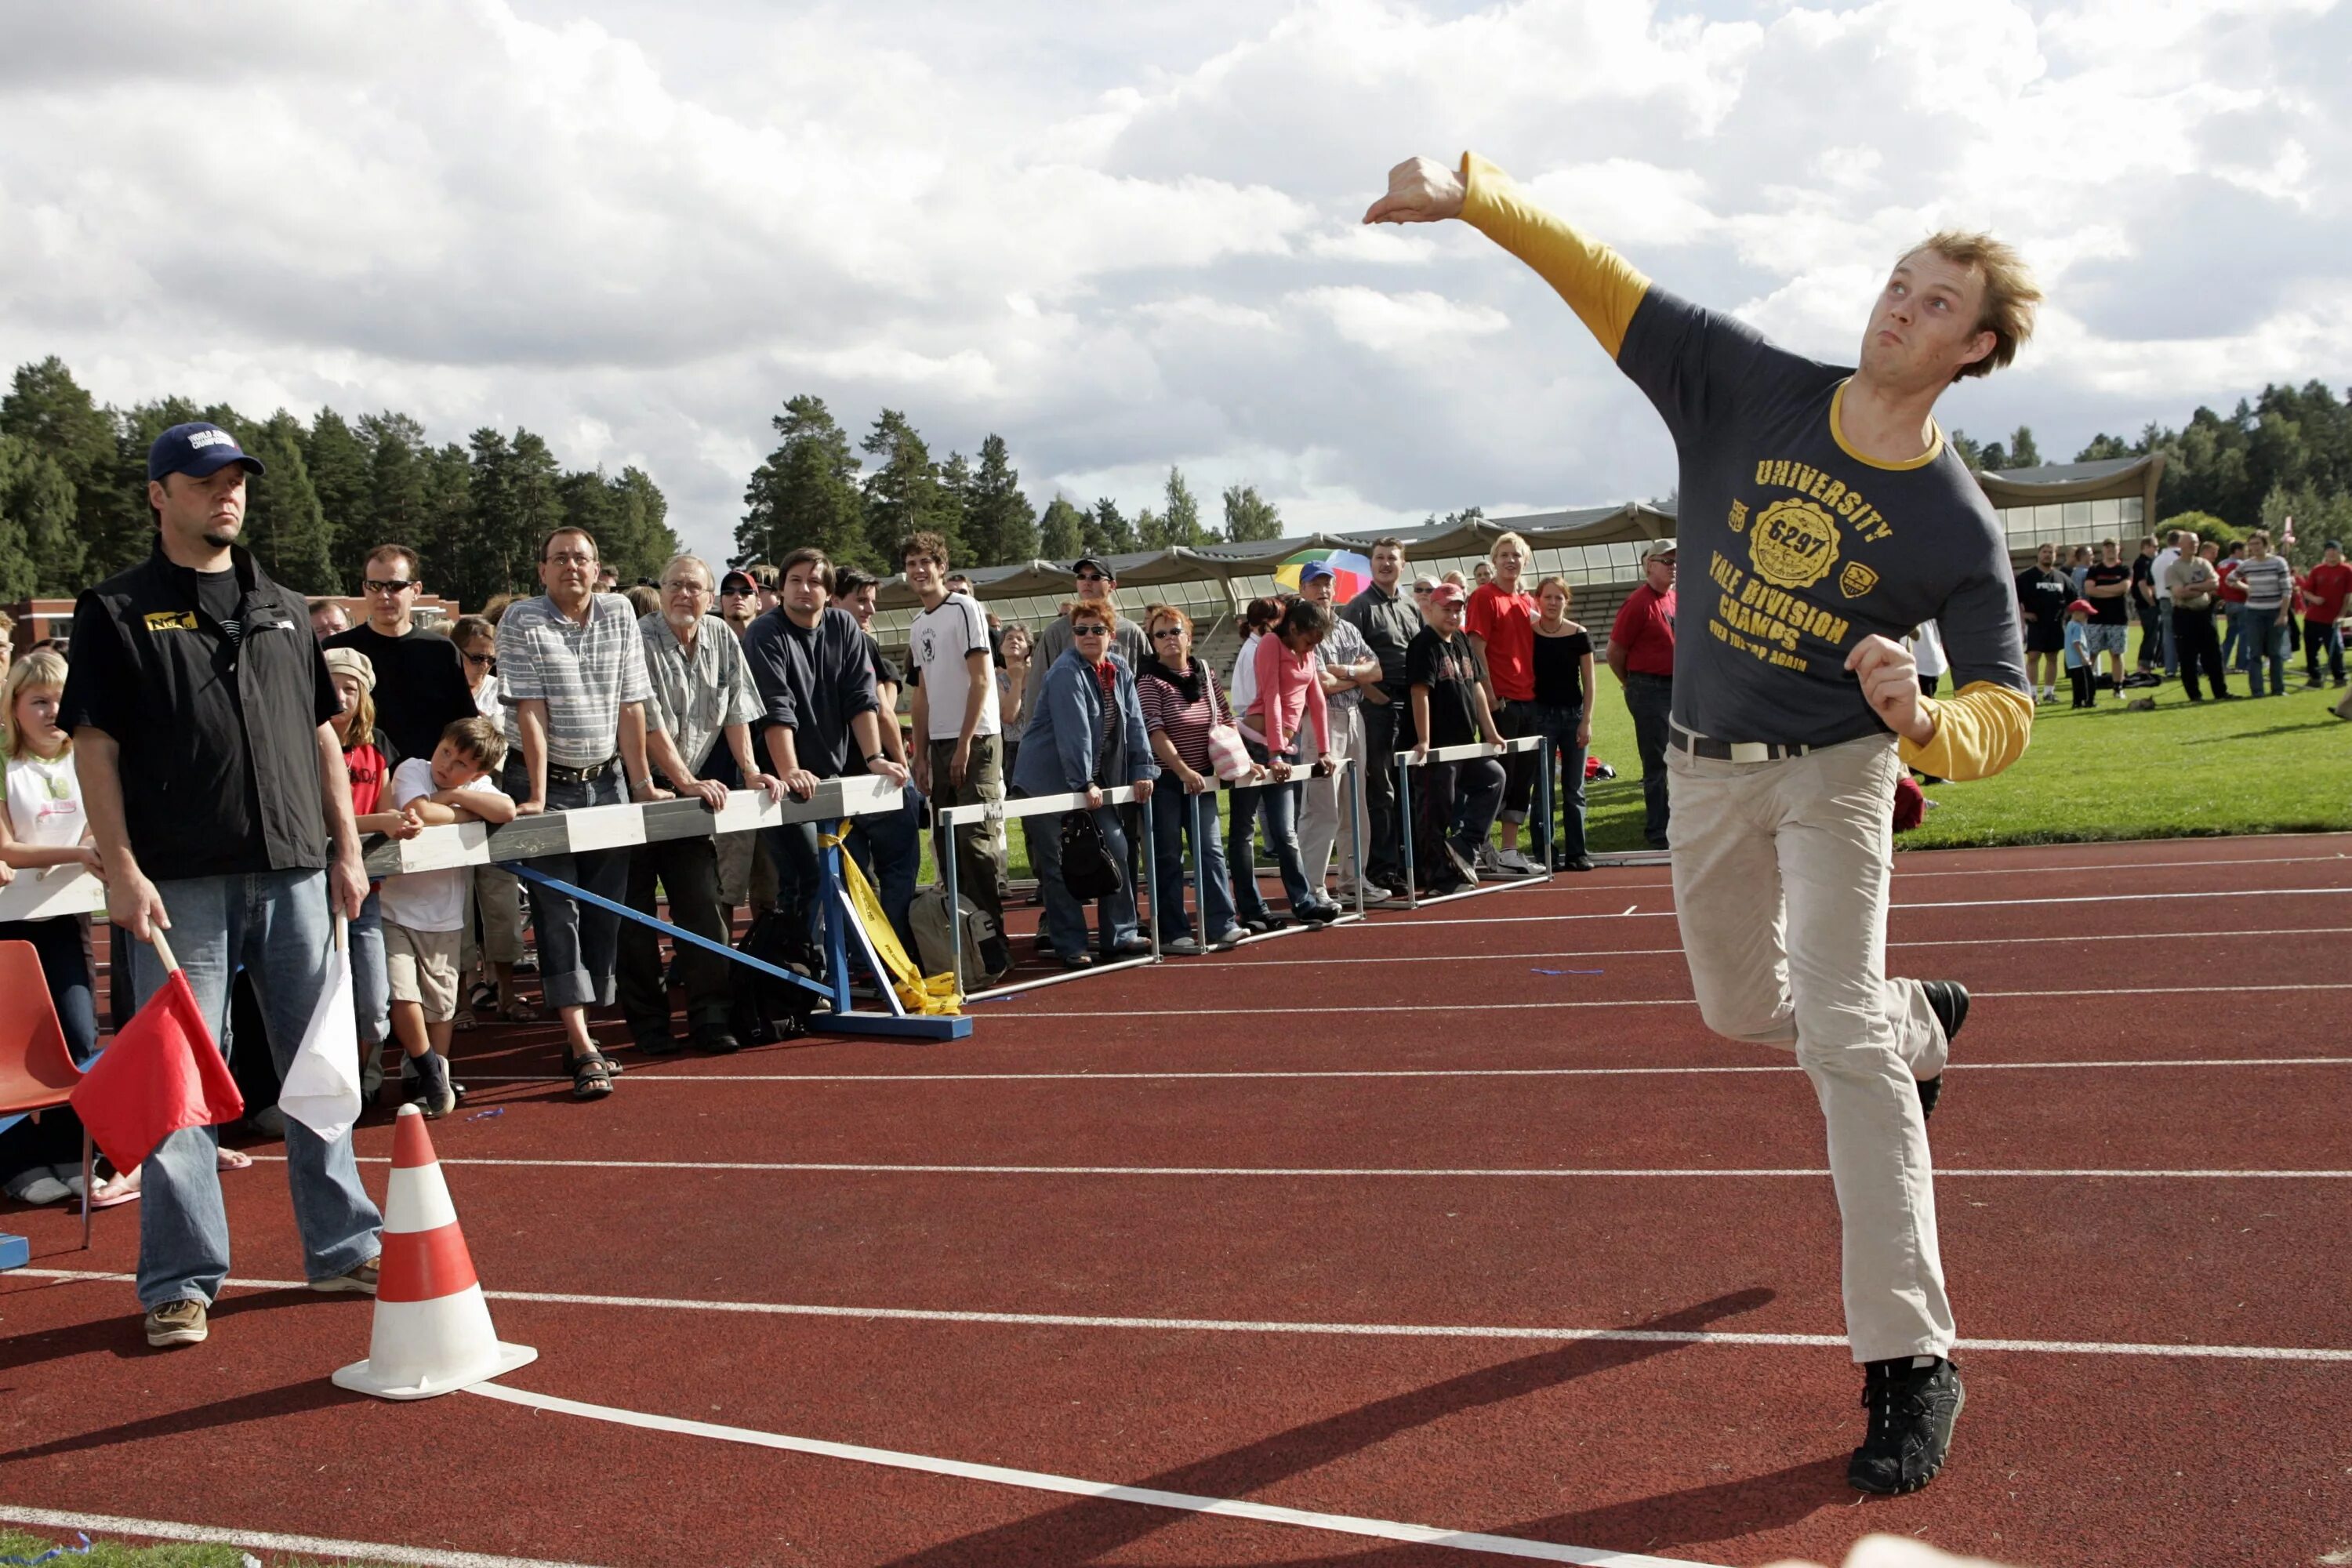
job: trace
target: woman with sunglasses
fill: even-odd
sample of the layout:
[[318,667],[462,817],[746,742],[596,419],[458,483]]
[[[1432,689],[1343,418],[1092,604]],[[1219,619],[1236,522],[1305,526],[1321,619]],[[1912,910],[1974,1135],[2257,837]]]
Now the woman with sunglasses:
[[1212,670],[1192,653],[1192,623],[1183,610],[1159,604],[1147,610],[1147,635],[1155,650],[1138,672],[1137,688],[1150,741],[1161,769],[1161,784],[1150,801],[1159,889],[1154,915],[1163,954],[1197,955],[1204,947],[1194,938],[1183,899],[1189,868],[1184,847],[1189,837],[1201,861],[1202,880],[1197,895],[1207,947],[1230,950],[1246,933],[1236,919],[1218,821],[1218,776],[1209,752],[1209,731],[1233,719]]
[[[1102,789],[1133,784],[1140,799],[1148,799],[1160,767],[1154,763],[1130,666],[1111,649],[1118,613],[1106,601],[1066,603],[1063,612],[1072,645],[1046,672],[1013,776],[1010,797],[1083,794],[1122,885],[1097,902],[1100,953],[1107,960],[1149,952],[1150,944],[1139,934],[1135,889],[1126,872],[1128,847],[1118,809],[1102,804]],[[1069,970],[1091,966],[1084,910],[1061,876],[1061,818],[1049,814],[1021,819],[1031,861],[1045,899],[1045,930],[1055,956]]]

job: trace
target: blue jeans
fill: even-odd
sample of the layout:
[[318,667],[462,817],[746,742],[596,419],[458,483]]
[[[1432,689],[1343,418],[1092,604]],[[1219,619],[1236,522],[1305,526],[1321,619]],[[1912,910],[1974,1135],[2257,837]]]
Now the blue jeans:
[[380,905],[381,881],[372,885],[360,916],[349,922],[348,933],[359,1042],[364,1060],[371,1047],[380,1047],[390,1035],[388,977]]
[[[615,999],[619,916],[526,880],[538,944],[543,994],[550,1007],[610,1005]],[[626,900],[630,852],[625,847],[537,858],[526,863],[532,868],[617,903]],[[545,803],[550,812],[625,803],[626,792],[618,763],[592,781],[548,784]],[[518,755],[507,764],[507,793],[519,801],[529,797],[528,781]]]
[[[1085,907],[1070,893],[1061,873],[1061,814],[1050,813],[1021,819],[1032,867],[1044,897],[1045,931],[1055,955],[1066,959],[1085,952],[1087,944]],[[1134,888],[1127,879],[1128,847],[1118,807],[1108,805],[1093,809],[1091,814],[1101,831],[1111,864],[1122,871],[1119,889],[1097,900],[1097,922],[1103,953],[1111,955],[1119,942],[1137,934],[1139,925]]]
[[[1288,783],[1234,789],[1226,831],[1225,856],[1238,913],[1242,919],[1263,919],[1266,910],[1258,888],[1254,841],[1258,819],[1264,820],[1267,847],[1275,858],[1291,912],[1296,914],[1318,901],[1309,889],[1297,841],[1297,815],[1303,784]],[[1271,751],[1255,742],[1244,742],[1251,759],[1263,765],[1274,760]],[[1298,767],[1297,747],[1283,759]]]
[[1185,794],[1171,772],[1164,772],[1150,804],[1158,875],[1157,921],[1162,943],[1193,934],[1184,900],[1184,889],[1191,869],[1186,852],[1187,842],[1198,848],[1202,861],[1202,882],[1197,892],[1203,932],[1211,941],[1224,936],[1235,924],[1234,901],[1219,826],[1218,793]]
[[1556,755],[1561,769],[1556,800],[1561,821],[1560,836],[1555,847],[1558,856],[1571,858],[1586,855],[1586,747],[1576,740],[1584,715],[1581,706],[1535,705],[1536,731],[1544,737],[1548,747],[1537,755],[1549,767]]
[[825,912],[818,827],[814,822],[783,824],[760,829],[761,837],[768,847],[776,876],[776,909],[801,914],[812,952],[822,957],[827,951],[824,940]]
[[[854,817],[855,829],[845,841],[845,847],[876,886],[877,896],[902,947],[911,955],[917,952],[909,917],[919,876],[925,798],[911,784],[903,786],[900,811]],[[992,879],[985,889],[992,903],[995,890]]]
[[2329,676],[2339,685],[2345,680],[2344,644],[2340,629],[2336,625],[2306,616],[2304,628],[2303,643],[2308,680],[2315,685],[2321,679],[2321,657],[2324,651],[2327,660]]
[[2284,694],[2287,659],[2287,629],[2278,623],[2276,607],[2258,610],[2239,605],[2232,615],[2242,664],[2248,673],[2251,695],[2263,696],[2263,673],[2266,662],[2270,672],[2272,695]]
[[[230,984],[240,963],[248,971],[267,1023],[265,1042],[281,1078],[289,1067],[319,1000],[333,941],[323,871],[290,870],[162,881],[156,889],[173,923],[167,937],[226,1059],[231,1050]],[[215,1300],[229,1270],[229,1233],[216,1169],[217,1128],[199,1127],[178,1131],[162,1142],[142,1166],[141,1238],[137,1281],[139,1300],[149,1309],[177,1300]],[[361,1184],[350,1134],[330,1143],[290,1117],[284,1129],[289,1183],[309,1279],[332,1279],[379,1255],[381,1217]],[[118,931],[118,952],[128,957],[135,995],[142,1005],[166,977],[152,949]]]

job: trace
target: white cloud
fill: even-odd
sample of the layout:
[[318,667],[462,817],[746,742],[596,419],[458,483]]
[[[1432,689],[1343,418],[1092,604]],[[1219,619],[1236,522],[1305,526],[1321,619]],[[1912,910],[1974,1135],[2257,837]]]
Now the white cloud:
[[1444,14],[1401,0],[1312,0],[1278,12],[1233,0],[1082,10],[1029,0],[970,12],[905,0],[786,10],[754,0],[424,0],[330,5],[233,0],[215,15],[250,46],[192,73],[172,49],[162,0],[91,0],[28,11],[0,87],[0,145],[72,149],[0,164],[0,355],[62,354],[102,395],[122,403],[173,391],[252,408],[410,409],[440,438],[527,422],[577,461],[640,462],[665,486],[693,543],[719,552],[782,399],[816,392],[855,429],[882,405],[906,409],[942,452],[1003,433],[1034,491],[1083,478],[1140,507],[1179,460],[1202,493],[1252,481],[1301,523],[1361,527],[1518,496],[1551,506],[1663,494],[1675,480],[1658,425],[1542,283],[1461,228],[1365,229],[1356,220],[1398,158],[1477,147],[1677,291],[1737,310],[1802,352],[1846,356],[1878,276],[1903,247],[1943,223],[1991,226],[2024,246],[2052,292],[2048,323],[2017,369],[1965,393],[1967,421],[2003,428],[2031,408],[2049,451],[2283,380],[2336,377],[2352,345],[2352,128],[2337,110],[2352,16],[2331,0],[1882,0],[1717,21],[1628,0],[1532,0]]

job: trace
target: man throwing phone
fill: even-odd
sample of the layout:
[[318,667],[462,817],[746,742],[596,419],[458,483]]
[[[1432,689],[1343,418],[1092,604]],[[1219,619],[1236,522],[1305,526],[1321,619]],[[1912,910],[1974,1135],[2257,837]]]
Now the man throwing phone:
[[[1857,1489],[1888,1494],[1922,1488],[1942,1468],[1963,1394],[1949,1352],[1956,1335],[1939,1260],[1926,1121],[1969,996],[1958,984],[1887,978],[1884,964],[1894,790],[1906,766],[1956,781],[1996,773],[2025,750],[2033,715],[2001,526],[1931,415],[1951,383],[2007,364],[2031,332],[2039,291],[2013,250],[1982,235],[1939,233],[1897,261],[1871,310],[1856,370],[1828,365],[1775,348],[1750,327],[1658,289],[1622,258],[1529,202],[1496,166],[1469,154],[1456,169],[1422,158],[1399,165],[1366,222],[1465,221],[1523,260],[1558,291],[1664,417],[1679,450],[1682,568],[1669,750],[1672,872],[1683,943],[1703,1018],[1719,1035],[1793,1048],[1821,1102],[1843,1230],[1843,1294],[1853,1354],[1865,1368],[1866,1433],[1848,1468]],[[1943,630],[1957,694],[1942,702],[1921,695],[1905,633],[1930,619]]]

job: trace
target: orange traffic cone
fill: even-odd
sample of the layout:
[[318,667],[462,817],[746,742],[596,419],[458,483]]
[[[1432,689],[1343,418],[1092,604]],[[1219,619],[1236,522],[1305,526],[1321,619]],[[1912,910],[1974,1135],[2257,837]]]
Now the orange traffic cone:
[[338,1386],[393,1400],[420,1399],[452,1392],[509,1372],[536,1360],[537,1350],[499,1342],[419,1108],[411,1104],[401,1106],[395,1121],[394,1158],[383,1231],[382,1265],[368,1359],[336,1370],[331,1380]]

